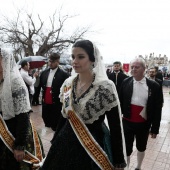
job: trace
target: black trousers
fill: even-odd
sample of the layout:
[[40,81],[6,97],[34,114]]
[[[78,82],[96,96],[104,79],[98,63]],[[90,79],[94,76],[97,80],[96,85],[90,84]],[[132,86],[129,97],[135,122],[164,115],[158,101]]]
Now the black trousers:
[[31,94],[29,94],[30,105],[32,106],[33,95]]
[[133,145],[135,138],[136,140],[136,147],[138,151],[142,152],[146,150],[147,143],[149,134],[149,130],[148,125],[147,123],[135,123],[128,121],[124,119],[123,120],[124,134],[125,138],[126,148],[127,156],[130,156],[133,151]]
[[33,96],[32,104],[33,104],[36,105],[34,104],[39,105],[39,99],[40,91],[41,89],[37,87],[35,87],[35,92]]
[[54,104],[44,104],[43,102],[42,107],[42,117],[46,127],[51,127],[53,131],[54,130],[55,131],[58,124],[59,119],[61,115],[61,109],[58,105]]

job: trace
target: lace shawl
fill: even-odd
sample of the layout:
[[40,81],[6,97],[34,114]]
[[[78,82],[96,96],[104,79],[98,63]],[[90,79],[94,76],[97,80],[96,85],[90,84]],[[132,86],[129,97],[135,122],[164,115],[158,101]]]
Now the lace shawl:
[[19,72],[18,67],[16,64],[14,57],[11,56],[4,52],[2,54],[2,60],[3,76],[4,80],[2,89],[2,93],[1,97],[2,107],[3,119],[6,120],[10,119],[21,113],[24,113],[29,112],[30,108],[31,110],[29,99],[28,91],[26,86]]
[[[98,120],[101,115],[105,114],[105,112],[111,110],[111,108],[112,108],[118,105],[116,89],[114,91],[115,87],[112,81],[108,80],[102,80],[104,81],[97,80],[96,76],[95,79],[93,83],[92,84],[92,88],[90,88],[84,96],[80,97],[79,101],[75,103],[73,97],[73,92],[72,95],[72,105],[75,111],[84,122],[84,123],[88,124],[92,124],[95,120]],[[63,84],[61,88],[60,99],[62,103],[63,101],[63,97],[64,87],[68,87],[72,86],[74,79],[75,81],[75,75],[73,78],[73,76],[69,78],[63,83]],[[64,111],[64,108],[62,108],[62,113],[63,117],[67,117]]]

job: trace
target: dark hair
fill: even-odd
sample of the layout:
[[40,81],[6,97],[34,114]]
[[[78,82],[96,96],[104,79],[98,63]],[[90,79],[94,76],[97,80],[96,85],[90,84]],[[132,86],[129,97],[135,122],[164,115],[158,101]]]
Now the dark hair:
[[148,68],[150,69],[148,70],[155,69],[156,73],[157,71],[158,70],[154,67],[150,67],[152,68]]
[[151,69],[155,69],[155,67],[150,67],[149,70]]
[[60,59],[60,55],[57,53],[52,53],[49,55],[49,59],[53,61],[56,60]]
[[112,64],[114,65],[115,64],[119,64],[121,67],[121,62],[117,61],[116,61]]
[[157,66],[153,67],[157,70],[155,71],[158,71],[159,67]]
[[93,43],[91,41],[87,40],[80,40],[76,42],[75,43],[72,47],[72,48],[77,47],[79,47],[85,50],[89,57],[89,60],[93,62],[95,62],[94,52]]
[[22,68],[27,65],[28,65],[28,62],[25,60],[23,60],[21,64],[21,68]]

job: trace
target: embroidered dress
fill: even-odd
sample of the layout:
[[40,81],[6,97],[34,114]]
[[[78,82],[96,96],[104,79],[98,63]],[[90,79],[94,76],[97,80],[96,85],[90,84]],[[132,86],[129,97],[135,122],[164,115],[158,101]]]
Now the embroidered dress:
[[[96,80],[94,81],[87,91],[83,93],[81,97],[77,98],[74,89],[72,92],[73,107],[75,111],[80,117],[86,125],[88,129],[96,141],[100,146],[107,154],[111,161],[114,165],[123,163],[124,159],[119,151],[122,151],[121,131],[120,128],[119,115],[117,109],[117,96],[112,93],[112,82],[108,81],[104,81],[98,84]],[[59,126],[53,139],[52,147],[51,147],[42,169],[44,170],[48,169],[49,170],[68,170],[72,169],[77,170],[98,170],[100,169],[87,153],[79,141],[72,128],[65,113],[63,107],[63,118],[64,124],[60,129]],[[104,122],[105,114],[109,120],[109,124],[111,131],[110,135],[109,132]],[[62,85],[62,91],[65,85],[69,87],[70,78]],[[76,77],[73,81],[73,90],[76,85]],[[111,138],[112,143],[110,143],[110,137],[111,134]],[[62,102],[62,93],[60,97]],[[114,135],[117,140],[114,140]]]

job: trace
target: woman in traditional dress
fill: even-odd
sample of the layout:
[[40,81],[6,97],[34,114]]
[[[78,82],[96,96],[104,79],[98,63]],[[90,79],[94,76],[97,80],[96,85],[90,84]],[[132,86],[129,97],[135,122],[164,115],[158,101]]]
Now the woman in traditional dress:
[[20,74],[14,58],[4,51],[0,52],[0,170],[30,170],[33,168],[38,169],[42,160],[43,160],[43,155],[42,146],[39,139],[38,135],[35,129],[32,125],[30,121],[29,115],[28,113],[31,108],[30,107],[28,91],[24,82]]
[[[75,43],[72,48],[72,65],[75,73],[65,81],[61,89],[60,99],[63,104],[62,117],[52,141],[52,145],[42,168],[42,170],[100,170],[98,169],[107,170],[123,170],[126,166],[123,151],[123,134],[119,103],[118,96],[113,83],[107,77],[105,68],[99,51],[95,45],[89,40],[80,40]],[[106,115],[108,121],[109,131],[104,122],[105,116]]]

